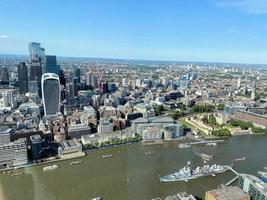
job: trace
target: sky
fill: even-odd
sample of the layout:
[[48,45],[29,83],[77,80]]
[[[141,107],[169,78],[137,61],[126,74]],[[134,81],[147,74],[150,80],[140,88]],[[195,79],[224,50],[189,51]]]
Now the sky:
[[28,42],[33,41],[39,42],[46,50],[46,54],[53,54],[59,56],[113,58],[184,61],[197,61],[253,63],[267,64],[267,0],[0,0],[0,54],[28,54]]

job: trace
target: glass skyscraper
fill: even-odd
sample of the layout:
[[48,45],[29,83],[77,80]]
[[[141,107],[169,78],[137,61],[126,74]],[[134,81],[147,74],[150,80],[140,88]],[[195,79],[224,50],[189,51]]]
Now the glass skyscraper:
[[24,94],[28,92],[28,70],[26,65],[25,62],[20,62],[17,67],[19,87],[19,90],[20,94]]
[[45,116],[54,115],[55,115],[59,112],[60,96],[60,84],[58,75],[57,75],[53,73],[46,73],[42,75],[42,96],[44,108],[44,112]]
[[57,61],[56,56],[52,55],[47,55],[46,58],[46,70],[45,68],[46,73],[54,73],[58,75],[60,74],[60,67],[61,66],[57,65]]

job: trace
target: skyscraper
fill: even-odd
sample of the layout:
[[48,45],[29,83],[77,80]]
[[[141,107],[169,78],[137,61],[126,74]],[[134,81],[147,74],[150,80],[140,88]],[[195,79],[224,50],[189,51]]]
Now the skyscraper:
[[[38,91],[40,96],[41,95],[40,90],[41,92],[41,85],[42,69],[41,64],[37,62],[38,63],[30,63],[28,67],[29,67],[28,69],[29,73],[28,71],[29,77],[28,75],[29,82],[28,87],[28,91],[32,93],[37,93]],[[34,85],[34,90],[32,86],[32,85]]]
[[19,90],[20,94],[24,94],[28,92],[28,72],[27,67],[25,63],[26,62],[19,62],[18,67],[17,65],[18,76]]
[[[34,42],[30,42],[29,45],[29,70],[28,68],[29,74],[29,89],[28,87],[29,92],[34,93],[36,92],[36,85],[38,86],[38,90],[37,90],[40,96],[41,96],[41,82],[42,72],[44,68],[45,64],[45,49],[41,47],[40,43]],[[31,84],[31,88],[30,86]],[[33,86],[34,84],[34,88]]]
[[92,87],[94,90],[97,86],[97,76],[93,74],[87,73],[86,76],[86,83],[87,85]]
[[50,115],[54,115],[58,113],[59,112],[60,102],[60,86],[59,79],[58,75],[57,75],[53,73],[46,73],[42,75],[42,96],[44,108],[44,112],[45,116]]
[[60,73],[60,67],[61,66],[57,65],[57,61],[56,56],[52,55],[47,55],[46,58],[46,63],[45,72],[48,73],[54,73],[58,75],[59,77]]
[[29,45],[29,62],[32,63],[37,63],[37,62],[41,64],[45,64],[45,49],[41,47],[40,43],[34,42],[30,42]]
[[81,71],[78,67],[75,71],[75,75],[77,79],[79,85],[81,82]]
[[8,85],[9,83],[9,72],[7,68],[6,67],[2,67],[0,70],[0,74],[1,84],[5,84]]

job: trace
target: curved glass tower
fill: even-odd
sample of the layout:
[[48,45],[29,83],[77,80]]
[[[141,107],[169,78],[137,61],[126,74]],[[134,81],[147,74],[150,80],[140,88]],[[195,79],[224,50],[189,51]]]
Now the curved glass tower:
[[60,84],[58,75],[57,75],[53,73],[46,73],[42,75],[42,79],[41,83],[42,87],[42,96],[44,108],[44,112],[45,116],[50,115],[55,115],[59,112],[60,98]]

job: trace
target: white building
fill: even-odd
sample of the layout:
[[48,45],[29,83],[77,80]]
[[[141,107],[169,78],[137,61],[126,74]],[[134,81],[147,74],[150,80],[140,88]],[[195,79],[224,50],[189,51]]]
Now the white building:
[[9,144],[4,144],[0,145],[0,167],[14,166],[26,164],[28,163],[27,150],[26,141],[25,137],[20,139],[13,142],[7,143]]
[[107,133],[109,133],[113,131],[113,127],[112,123],[108,122],[110,121],[100,120],[98,127],[98,131],[96,131],[100,134]]

